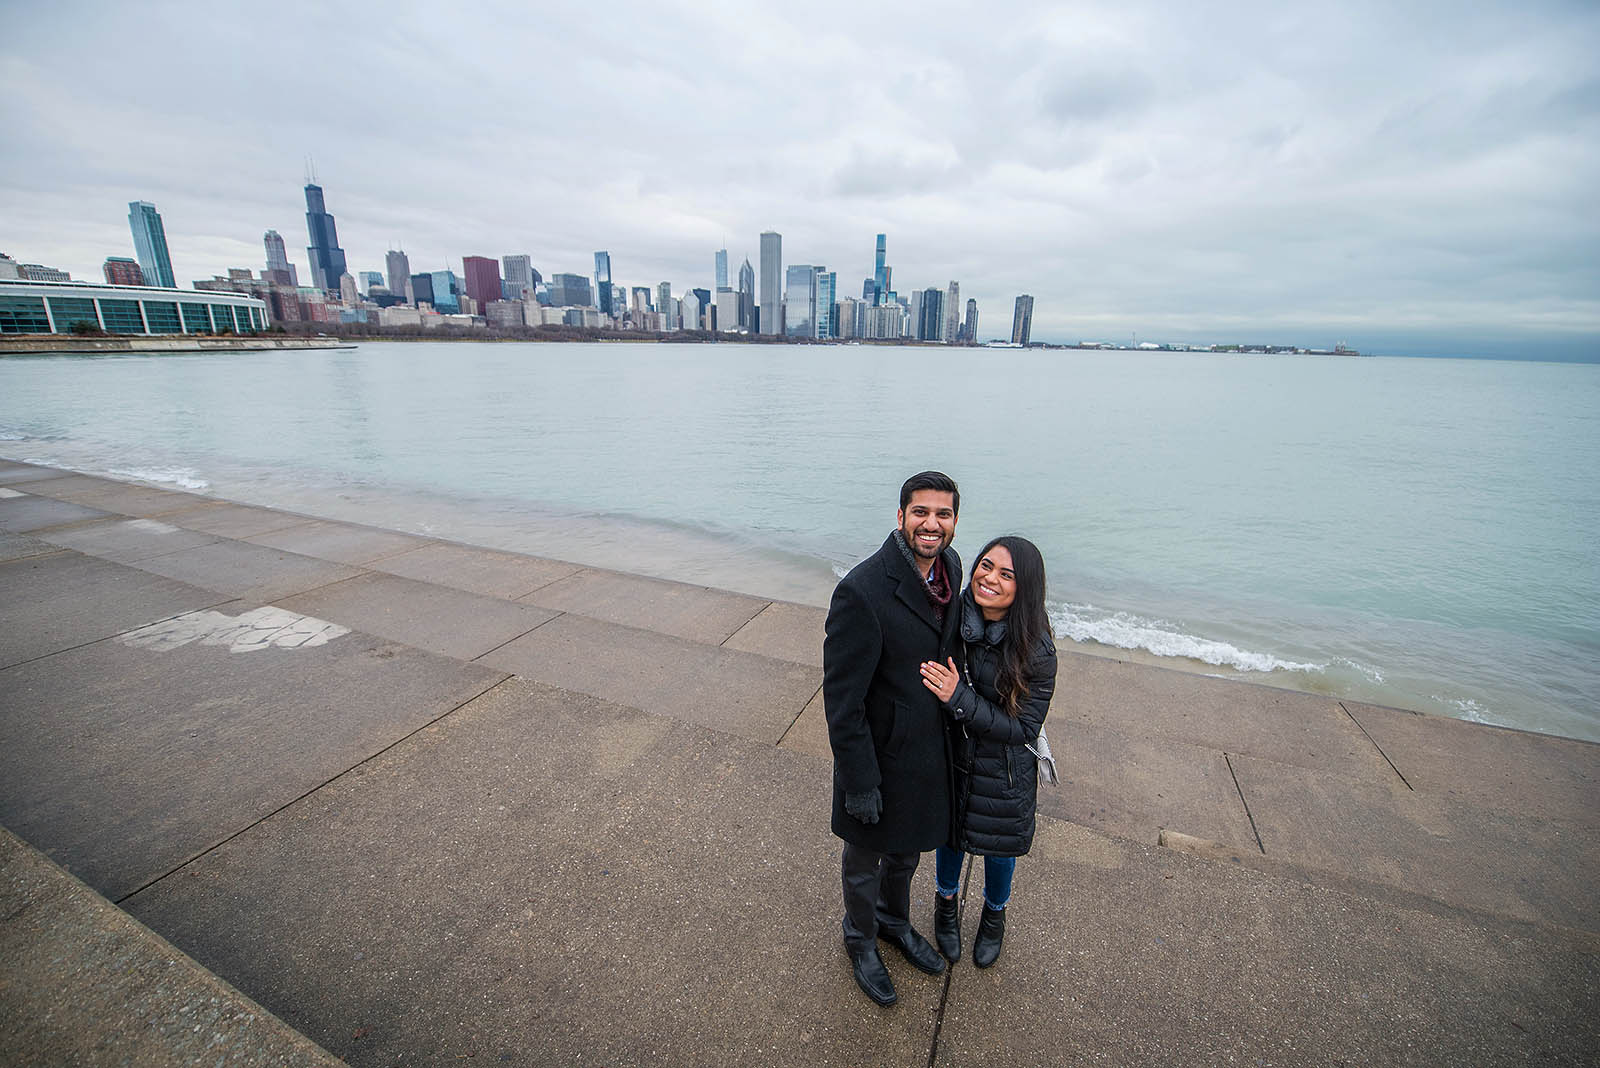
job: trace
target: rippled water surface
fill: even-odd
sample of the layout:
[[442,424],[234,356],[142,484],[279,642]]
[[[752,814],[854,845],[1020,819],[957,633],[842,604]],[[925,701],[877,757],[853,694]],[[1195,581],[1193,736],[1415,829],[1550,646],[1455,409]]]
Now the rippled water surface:
[[378,343],[338,352],[0,359],[0,453],[322,514],[822,604],[838,572],[874,549],[892,527],[899,481],[925,466],[948,470],[964,489],[957,545],[965,557],[996,532],[1022,532],[1042,546],[1050,570],[1052,613],[1060,635],[1191,669],[1600,740],[1600,366],[1418,359],[720,345]]

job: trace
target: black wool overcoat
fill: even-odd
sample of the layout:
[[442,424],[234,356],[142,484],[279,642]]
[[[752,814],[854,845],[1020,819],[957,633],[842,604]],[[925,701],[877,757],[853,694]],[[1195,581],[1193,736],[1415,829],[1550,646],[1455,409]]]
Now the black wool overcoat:
[[[849,843],[879,852],[929,851],[948,840],[951,820],[951,789],[947,732],[939,700],[923,683],[919,666],[929,659],[943,664],[956,646],[959,611],[954,597],[940,624],[920,574],[903,555],[892,533],[880,550],[856,566],[836,587],[827,617],[823,653],[823,699],[834,762],[832,832]],[[865,825],[844,811],[845,793],[866,793],[876,786],[881,792],[884,808],[877,824]],[[953,590],[960,590],[961,562],[953,549],[946,548],[942,557]]]

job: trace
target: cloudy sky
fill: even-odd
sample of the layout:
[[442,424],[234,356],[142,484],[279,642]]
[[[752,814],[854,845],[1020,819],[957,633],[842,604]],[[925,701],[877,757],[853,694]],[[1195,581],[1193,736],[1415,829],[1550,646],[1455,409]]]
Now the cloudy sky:
[[312,157],[352,270],[381,269],[386,248],[403,245],[415,270],[459,268],[462,255],[529,252],[540,271],[592,272],[592,251],[610,249],[616,282],[709,287],[715,248],[756,263],[759,232],[782,232],[785,260],[838,270],[841,295],[859,292],[881,231],[900,292],[956,280],[979,304],[983,337],[1007,333],[1015,294],[1036,295],[1035,339],[1348,342],[1366,350],[1600,358],[1600,4],[1581,2],[1077,3],[755,4],[725,0],[601,4],[12,4],[0,51],[0,251],[97,280],[106,255],[132,255],[126,202],[151,199],[162,213],[180,285],[239,266],[263,266],[262,231],[280,230],[306,278],[303,184]]

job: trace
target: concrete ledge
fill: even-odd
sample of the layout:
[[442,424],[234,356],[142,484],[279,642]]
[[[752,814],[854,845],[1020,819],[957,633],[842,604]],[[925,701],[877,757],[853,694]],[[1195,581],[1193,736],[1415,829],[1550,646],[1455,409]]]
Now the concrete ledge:
[[0,830],[0,1011],[0,1059],[15,1065],[127,1065],[332,1066],[342,1063],[4,829]]
[[179,335],[82,337],[75,335],[41,335],[0,337],[0,357],[13,354],[92,354],[150,352],[154,353],[181,352],[259,351],[304,349],[319,350],[355,347],[355,343],[341,339],[248,335],[236,337]]
[[[0,462],[0,487],[53,504],[162,512],[158,522],[84,518],[0,538],[0,648],[0,708],[0,819],[306,1034],[356,1063],[762,1064],[1589,1064],[1600,1045],[1600,747],[1067,652],[1049,725],[1064,784],[1042,790],[1038,838],[1019,868],[1003,959],[985,972],[963,960],[947,982],[922,976],[888,953],[902,1004],[880,1011],[856,993],[839,943],[837,843],[828,832],[829,752],[815,659],[822,611],[449,543],[416,546],[378,531]],[[51,994],[13,990],[38,962],[0,940],[0,1063],[168,1063],[181,1055],[125,1053],[120,1032],[150,1027],[135,1000],[88,1017],[75,1047],[41,1029],[6,1031]],[[293,598],[288,606],[356,629],[312,645],[304,617],[257,599],[186,611],[185,599],[220,597],[196,586]],[[932,864],[916,876],[914,920],[927,923]],[[231,540],[286,530],[298,553]],[[223,538],[146,558],[151,547],[194,540],[167,525]],[[62,1014],[74,1013],[91,981],[63,980]],[[52,539],[137,567],[50,549]]]

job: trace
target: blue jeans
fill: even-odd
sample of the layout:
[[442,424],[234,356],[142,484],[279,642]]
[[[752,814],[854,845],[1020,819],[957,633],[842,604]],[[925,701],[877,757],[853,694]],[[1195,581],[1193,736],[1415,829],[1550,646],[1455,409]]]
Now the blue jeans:
[[[1009,900],[1017,858],[985,856],[984,861],[984,902],[991,910],[1003,910]],[[938,893],[947,897],[959,893],[961,875],[966,856],[963,852],[942,846],[936,849],[936,888]]]

